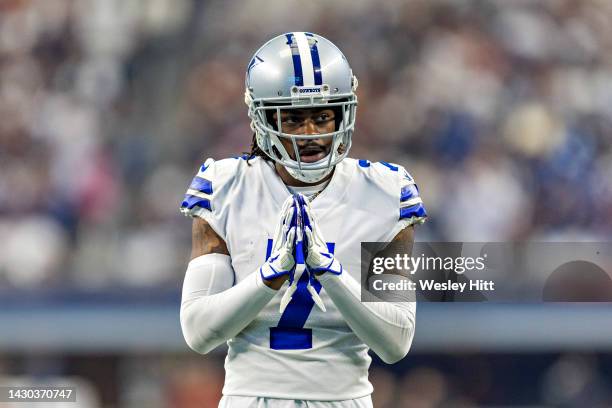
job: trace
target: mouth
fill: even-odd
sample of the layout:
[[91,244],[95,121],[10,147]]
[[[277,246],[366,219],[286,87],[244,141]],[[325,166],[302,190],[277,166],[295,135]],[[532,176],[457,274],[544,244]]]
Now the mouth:
[[315,146],[311,145],[311,146],[304,147],[299,149],[300,158],[302,162],[307,163],[312,163],[320,160],[327,156],[327,152],[325,148],[319,146]]

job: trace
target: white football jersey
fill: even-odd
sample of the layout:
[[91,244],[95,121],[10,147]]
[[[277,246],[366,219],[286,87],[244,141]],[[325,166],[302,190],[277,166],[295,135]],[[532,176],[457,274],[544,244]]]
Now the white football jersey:
[[[283,286],[252,323],[228,343],[229,349],[225,362],[226,376],[223,394],[228,395],[313,400],[342,400],[362,397],[372,393],[372,386],[368,380],[368,369],[371,361],[367,346],[353,333],[320,285],[316,286],[327,309],[325,313],[316,308],[302,281],[283,314],[279,314],[279,303],[287,285]],[[426,216],[417,188],[411,176],[400,166],[384,162],[375,163],[347,158],[338,164],[328,185],[310,204],[329,248],[343,266],[345,272],[360,280],[360,242],[389,241],[406,226],[423,221]],[[204,218],[227,244],[237,283],[253,273],[258,273],[272,247],[272,241],[282,204],[291,193],[276,173],[273,165],[258,156],[247,161],[244,156],[216,161],[209,159],[202,166],[191,184],[183,202],[181,211],[188,215]]]

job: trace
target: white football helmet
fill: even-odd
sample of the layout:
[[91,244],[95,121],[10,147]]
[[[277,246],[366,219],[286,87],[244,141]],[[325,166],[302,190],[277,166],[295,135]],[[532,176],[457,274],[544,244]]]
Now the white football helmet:
[[[292,32],[275,37],[262,46],[253,56],[247,68],[245,100],[258,147],[268,156],[285,167],[291,176],[304,182],[311,183],[319,181],[331,173],[333,167],[346,156],[350,148],[355,122],[357,99],[355,92],[357,85],[357,79],[353,74],[346,58],[338,48],[328,40],[316,34],[305,32]],[[336,117],[336,127],[334,132],[311,135],[296,135],[282,132],[280,119],[282,111],[290,109],[318,108],[332,108],[341,114],[340,118]],[[306,139],[319,139],[332,138],[330,153],[324,158],[316,162],[306,163],[301,160],[296,141]],[[281,137],[292,141],[296,159],[293,160],[281,142]],[[278,113],[276,123],[271,119],[274,112]]]

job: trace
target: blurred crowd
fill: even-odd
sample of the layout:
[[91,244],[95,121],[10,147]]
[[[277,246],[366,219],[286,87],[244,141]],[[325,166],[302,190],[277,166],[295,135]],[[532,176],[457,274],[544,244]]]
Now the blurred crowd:
[[[269,38],[287,31],[316,31],[343,49],[359,79],[357,125],[351,157],[401,163],[415,176],[431,218],[417,233],[418,240],[479,241],[535,240],[544,241],[609,241],[612,233],[612,3],[606,0],[515,0],[511,1],[445,0],[336,0],[332,2],[185,0],[0,0],[0,290],[67,287],[88,289],[180,287],[190,248],[190,220],[180,215],[177,208],[195,171],[207,157],[219,159],[250,151],[251,133],[243,100],[245,68],[254,51]],[[376,365],[372,371],[376,407],[494,406],[503,405],[603,406],[610,403],[610,356],[482,357],[427,358],[416,355],[391,368]],[[182,360],[167,356],[168,361],[51,359],[36,358],[19,366],[14,359],[0,362],[0,374],[81,376],[90,382],[91,405],[173,407],[215,406],[224,377],[219,355],[196,362],[191,354]]]
[[231,157],[250,149],[251,134],[243,101],[244,70],[253,52],[267,39],[287,31],[305,30],[317,32],[335,42],[345,53],[359,79],[359,105],[352,157],[401,163],[416,177],[431,220],[419,230],[418,239],[469,241],[540,240],[608,240],[612,230],[612,4],[605,0],[423,1],[336,0],[328,3],[257,0],[246,2],[168,0],[3,0],[0,4],[0,264],[0,287],[45,287],[69,284],[86,288],[179,286],[190,247],[190,223],[177,209],[185,189],[199,164],[207,157]]
[[[609,407],[612,403],[610,357],[599,354],[520,354],[414,355],[398,364],[388,366],[375,361],[370,371],[370,379],[374,387],[372,397],[375,408],[388,408],[563,407]],[[59,359],[53,356],[39,356],[34,359],[13,359],[6,367],[17,373],[27,371],[29,375],[3,376],[2,360],[0,360],[0,381],[6,384],[61,384],[77,386],[77,403],[68,403],[62,406],[77,408],[121,407],[126,408],[217,408],[224,380],[223,362],[220,354],[197,360],[190,356],[167,356],[135,355],[124,358],[117,356],[88,356]],[[10,408],[19,404],[5,406]]]

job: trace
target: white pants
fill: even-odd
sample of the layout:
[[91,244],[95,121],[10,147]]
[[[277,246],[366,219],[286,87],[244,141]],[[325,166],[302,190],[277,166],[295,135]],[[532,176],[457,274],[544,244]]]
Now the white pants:
[[332,401],[294,400],[259,397],[235,396],[223,396],[219,404],[219,408],[373,408],[371,397],[367,396],[355,399],[348,400]]

